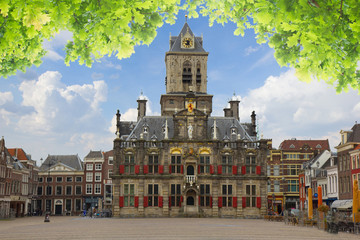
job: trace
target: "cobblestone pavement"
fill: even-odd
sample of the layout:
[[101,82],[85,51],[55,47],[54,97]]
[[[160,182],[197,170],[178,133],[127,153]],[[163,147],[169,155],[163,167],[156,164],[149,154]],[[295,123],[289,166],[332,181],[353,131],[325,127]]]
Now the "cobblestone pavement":
[[27,217],[23,218],[8,220],[0,220],[0,240],[15,239],[278,239],[314,239],[319,240],[324,239],[328,240],[333,239],[360,239],[360,235],[356,235],[348,233],[331,234],[313,227],[303,227],[287,225],[282,222],[270,222],[262,220],[232,219],[204,218],[129,218],[125,219],[113,218],[93,218],[71,217],[50,217],[50,223],[44,223],[44,217]]

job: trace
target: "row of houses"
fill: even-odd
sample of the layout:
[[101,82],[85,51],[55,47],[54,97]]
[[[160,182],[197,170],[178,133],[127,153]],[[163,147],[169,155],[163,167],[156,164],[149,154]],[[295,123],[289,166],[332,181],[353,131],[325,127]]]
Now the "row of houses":
[[106,209],[112,210],[112,181],[110,177],[113,169],[113,151],[104,152],[98,151],[90,151],[83,161],[76,155],[48,155],[46,159],[42,163],[40,167],[37,166],[35,161],[31,159],[31,155],[25,153],[22,148],[6,148],[4,137],[0,142],[0,218],[19,217],[27,215],[41,215],[42,213],[49,212],[53,215],[79,215],[85,210],[95,209],[99,211]]
[[7,149],[5,146],[5,141],[3,136],[0,141],[0,218],[19,217],[24,215],[34,210],[36,205],[36,195],[38,183],[38,168],[35,161],[31,160],[31,156],[25,153],[22,149],[14,148]]

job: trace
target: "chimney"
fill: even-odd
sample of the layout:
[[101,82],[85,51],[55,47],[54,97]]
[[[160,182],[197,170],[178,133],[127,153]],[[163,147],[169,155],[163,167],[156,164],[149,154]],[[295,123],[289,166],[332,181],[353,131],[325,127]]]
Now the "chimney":
[[143,96],[143,92],[141,92],[141,94],[138,99],[137,101],[138,103],[138,109],[137,107],[138,112],[138,116],[137,121],[138,121],[146,115],[146,105],[147,101],[145,97]]
[[230,109],[232,117],[237,118],[235,119],[239,120],[239,105],[240,101],[239,100],[235,100],[233,97],[233,99],[229,101],[230,105]]
[[231,109],[229,108],[225,108],[223,109],[224,111],[224,117],[231,117],[232,116],[231,113]]
[[119,139],[120,137],[120,119],[121,115],[119,110],[118,108],[116,115],[117,119],[116,117],[116,129],[117,129],[115,134],[116,134]]
[[251,116],[251,120],[253,131],[253,135],[256,136],[256,116],[255,111],[253,111]]

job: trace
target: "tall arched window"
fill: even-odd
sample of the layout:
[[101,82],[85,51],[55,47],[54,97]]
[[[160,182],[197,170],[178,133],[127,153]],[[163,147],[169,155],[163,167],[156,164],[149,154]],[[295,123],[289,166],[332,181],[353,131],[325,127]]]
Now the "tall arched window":
[[191,63],[189,61],[185,61],[183,65],[183,72],[182,77],[183,83],[191,83],[192,79],[191,67]]
[[201,83],[201,69],[200,71],[201,67],[199,60],[197,63],[196,70],[196,83],[199,84]]

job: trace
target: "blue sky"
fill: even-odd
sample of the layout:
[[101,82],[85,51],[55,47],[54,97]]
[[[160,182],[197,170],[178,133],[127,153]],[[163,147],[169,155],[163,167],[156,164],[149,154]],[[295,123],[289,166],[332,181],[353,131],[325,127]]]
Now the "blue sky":
[[[0,79],[0,135],[5,137],[7,148],[21,147],[35,159],[45,158],[49,154],[78,154],[82,159],[91,150],[108,151],[112,149],[112,142],[115,136],[114,115],[117,109],[121,111],[123,120],[135,120],[137,115],[137,100],[141,90],[148,99],[147,115],[160,115],[160,95],[165,93],[165,52],[169,50],[169,34],[178,35],[186,19],[180,16],[175,25],[164,24],[158,31],[156,38],[149,46],[137,46],[131,58],[119,60],[114,57],[106,57],[89,68],[74,62],[69,67],[64,64],[65,53],[63,49],[67,40],[71,39],[71,32],[61,32],[52,41],[43,43],[48,52],[40,67],[33,66],[24,73],[20,72],[14,76]],[[292,138],[303,139],[329,139],[332,148],[339,143],[339,130],[349,130],[360,117],[360,97],[353,89],[346,93],[336,94],[334,89],[323,82],[315,81],[309,84],[301,82],[295,77],[293,69],[279,66],[273,56],[273,51],[266,44],[258,45],[252,30],[246,31],[244,37],[232,35],[236,27],[229,23],[224,26],[217,24],[209,28],[207,18],[188,19],[188,23],[195,35],[204,37],[203,46],[208,53],[208,93],[213,95],[213,116],[223,116],[223,109],[234,93],[241,97],[240,116],[242,122],[249,122],[251,111],[256,110],[260,133],[264,138],[273,139],[273,146],[277,148],[283,140]]]

